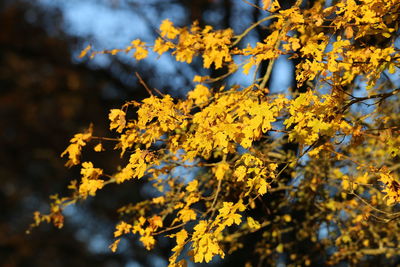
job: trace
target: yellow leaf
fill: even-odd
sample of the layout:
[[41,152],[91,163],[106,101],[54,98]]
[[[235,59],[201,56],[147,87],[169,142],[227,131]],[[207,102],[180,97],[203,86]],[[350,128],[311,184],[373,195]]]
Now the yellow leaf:
[[149,235],[145,235],[145,236],[140,237],[140,240],[143,244],[147,250],[151,250],[154,246],[155,244],[155,240],[153,236]]
[[81,146],[77,145],[79,144],[73,143],[75,144],[70,144],[66,149],[66,150],[62,152],[61,157],[62,157],[67,154],[68,154],[69,161],[67,162],[66,166],[71,166],[76,165],[80,163],[79,158],[81,154]]
[[271,7],[269,11],[271,12],[275,12],[281,8],[281,7],[278,0],[274,0],[274,2],[273,2]]
[[259,181],[258,186],[257,184],[258,189],[258,193],[261,195],[265,194],[266,192],[267,194],[267,189],[269,188],[269,184],[262,178],[260,178]]
[[95,180],[91,180],[85,177],[82,179],[81,185],[79,187],[79,194],[84,198],[85,198],[89,195],[93,196],[95,195],[97,190],[103,188],[104,184],[104,181],[100,179]]
[[116,252],[116,251],[121,240],[119,239],[115,240],[109,247],[110,248],[112,252]]
[[279,253],[283,253],[284,249],[284,247],[282,243],[281,243],[276,247],[276,251]]
[[266,10],[270,7],[271,3],[272,0],[263,0],[262,2],[263,6],[263,9]]
[[390,62],[388,70],[390,74],[394,74],[396,71],[395,64],[391,63]]
[[90,46],[92,45],[88,45],[85,49],[82,50],[79,56],[79,58],[83,58],[88,52],[92,47]]
[[252,59],[254,58],[251,58],[243,67],[243,73],[247,75],[248,75],[250,70],[255,64],[255,63]]
[[271,171],[275,171],[277,169],[278,165],[279,164],[274,163],[270,163],[268,166]]
[[94,148],[94,151],[99,152],[103,151],[103,148],[102,143],[97,144]]
[[160,26],[161,36],[165,37],[169,39],[175,39],[179,32],[173,25],[173,24],[170,20],[166,19],[167,20],[164,20]]
[[67,148],[61,155],[61,157],[62,157],[67,154],[69,159],[67,163],[66,164],[67,167],[70,167],[76,165],[80,163],[79,158],[81,154],[81,148],[86,145],[86,142],[90,141],[91,137],[92,137],[93,127],[91,124],[89,128],[86,133],[81,133],[75,134],[73,138],[70,141],[71,143]]
[[239,167],[235,169],[234,175],[237,179],[237,181],[243,181],[245,176],[246,176],[247,172],[246,166],[245,168],[242,164],[240,167],[239,165]]
[[171,42],[167,42],[165,41],[161,38],[157,38],[155,42],[153,47],[153,51],[161,55],[166,52],[170,49],[174,47],[174,46]]
[[290,215],[286,214],[283,216],[284,221],[286,222],[290,222],[292,219]]
[[186,188],[187,191],[189,192],[193,192],[198,190],[198,180],[194,180],[190,182],[189,183]]
[[132,225],[122,221],[116,227],[116,231],[114,233],[114,237],[118,237],[124,234],[127,234],[131,232],[133,226]]
[[163,225],[163,221],[161,217],[159,216],[154,216],[152,217],[148,220],[150,224],[150,226],[154,229],[159,228],[157,227],[162,227]]
[[250,228],[255,229],[256,229],[256,230],[260,228],[262,226],[258,223],[260,222],[255,221],[252,217],[247,217],[247,222]]
[[127,164],[129,165],[121,170],[121,171],[114,175],[114,177],[116,181],[118,184],[130,179],[134,177],[134,173],[133,169],[132,169],[130,164]]
[[94,196],[97,190],[102,188],[104,185],[104,180],[98,179],[98,177],[102,175],[103,171],[102,170],[98,168],[94,168],[92,163],[90,162],[83,162],[82,165],[81,173],[83,177],[82,178],[81,183],[79,187],[79,194],[84,198],[85,198],[89,195]]
[[225,162],[220,162],[222,163],[218,163],[216,167],[214,167],[215,176],[217,179],[218,180],[222,180],[227,170],[229,170],[229,164]]
[[347,39],[351,39],[353,36],[354,32],[352,26],[349,26],[345,28],[345,32],[344,32]]
[[193,82],[202,82],[203,81],[203,77],[198,75],[195,75],[193,79]]
[[177,245],[182,246],[185,242],[188,236],[187,230],[183,229],[177,233],[176,234],[176,239]]
[[178,212],[179,218],[184,223],[189,221],[197,219],[196,218],[196,212],[193,210],[187,207],[186,207]]
[[159,197],[151,199],[153,200],[151,201],[155,204],[164,204],[165,200],[166,199],[162,196]]
[[188,98],[194,100],[195,104],[198,105],[204,104],[208,102],[208,100],[211,96],[211,93],[207,87],[201,84],[198,84],[193,90],[188,93]]
[[93,163],[91,162],[83,162],[82,165],[81,173],[83,177],[85,177],[89,179],[96,179],[103,174],[103,172],[102,170],[98,168],[94,168]]
[[125,116],[126,115],[125,112],[119,109],[111,109],[109,114],[110,126],[110,130],[114,129],[116,128],[117,130],[116,131],[120,133],[122,132],[125,127],[126,123]]
[[391,33],[386,32],[382,33],[382,36],[388,38],[389,38],[393,35],[389,34]]

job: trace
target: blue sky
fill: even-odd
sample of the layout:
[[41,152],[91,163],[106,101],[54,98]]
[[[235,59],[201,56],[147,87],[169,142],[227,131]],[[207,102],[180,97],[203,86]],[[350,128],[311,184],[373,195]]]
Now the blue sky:
[[[166,17],[178,25],[184,25],[186,16],[185,11],[180,5],[170,4],[167,0],[160,12],[159,5],[164,1],[156,0],[138,1],[104,0],[87,0],[83,1],[73,0],[38,0],[38,4],[45,9],[54,8],[59,8],[63,16],[63,27],[67,34],[80,38],[81,42],[77,50],[73,52],[73,60],[79,62],[77,56],[81,50],[89,44],[93,46],[95,50],[103,50],[127,47],[132,40],[139,38],[150,43],[154,40],[156,29]],[[157,59],[157,77],[162,75],[174,79],[174,84],[182,84],[184,80],[176,75],[178,69],[190,77],[198,74],[184,64],[174,62],[171,56],[164,55],[159,59],[156,54],[151,54],[147,61],[154,64]],[[276,63],[272,76],[271,91],[285,91],[290,86],[291,80],[290,74],[292,67],[286,58],[281,57]],[[251,24],[251,14],[245,16],[247,12],[251,12],[252,7],[241,1],[234,1],[232,25],[237,32],[242,31]],[[230,83],[240,84],[245,87],[251,84],[253,76],[252,72],[247,76],[239,72],[231,78]],[[87,63],[93,67],[110,68],[110,56],[100,55]],[[208,21],[217,23],[220,17],[218,11],[209,11],[206,15]],[[131,64],[137,64],[129,55],[119,55],[120,59]],[[254,44],[255,40],[251,35],[244,41]],[[162,86],[162,82],[155,86]],[[240,19],[235,19],[240,14]]]

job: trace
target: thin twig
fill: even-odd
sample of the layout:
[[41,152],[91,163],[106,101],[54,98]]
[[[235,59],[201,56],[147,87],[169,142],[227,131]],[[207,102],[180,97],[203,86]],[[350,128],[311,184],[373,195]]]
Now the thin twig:
[[[136,75],[139,80],[139,81],[145,88],[148,93],[152,96],[153,96],[153,94],[149,88],[138,73],[136,71],[135,73]],[[164,97],[164,94],[159,91],[158,89],[154,88],[152,89],[159,94],[159,95]]]
[[262,8],[246,0],[242,0],[242,1],[251,6],[262,11],[264,11]]
[[380,218],[379,216],[371,214],[372,215],[375,217],[380,219],[385,222],[389,222],[399,218],[400,214],[400,212],[393,213],[384,211],[377,208],[372,205],[356,193],[355,194],[353,188],[349,194],[352,194],[364,204],[370,208],[374,211],[385,215],[389,217],[387,218]]
[[120,139],[116,138],[112,138],[102,137],[92,136],[91,138],[93,139],[105,141],[120,141]]
[[211,218],[214,216],[216,209],[215,210],[214,206],[216,202],[221,188],[222,180],[221,178],[218,182],[217,189],[211,206],[212,212],[210,219]]
[[248,28],[241,34],[237,36],[235,36],[236,40],[236,41],[232,43],[231,47],[232,47],[236,45],[252,30],[260,24],[271,19],[278,17],[278,15],[273,15],[264,18],[258,21],[253,24]]
[[261,89],[265,88],[265,86],[267,82],[268,81],[272,71],[274,63],[275,63],[275,59],[272,59],[269,63],[265,74],[261,83],[260,82],[260,87]]
[[184,226],[186,223],[181,223],[181,224],[171,227],[165,229],[158,232],[153,233],[152,235],[158,235],[165,232],[171,231],[180,227]]
[[140,84],[144,85],[143,86],[150,95],[153,96],[153,94],[146,84],[138,73],[139,72],[135,72],[136,77],[139,79]]
[[353,100],[351,101],[342,108],[342,113],[352,105],[359,102],[371,99],[381,98],[380,99],[378,102],[380,102],[387,98],[392,96],[400,92],[400,88],[398,88],[388,93],[377,94],[365,97],[357,97]]
[[393,213],[390,213],[379,209],[373,206],[360,196],[356,193],[353,191],[352,190],[349,194],[353,195],[363,203],[370,208],[376,212],[387,215],[388,216],[394,216],[397,214]]

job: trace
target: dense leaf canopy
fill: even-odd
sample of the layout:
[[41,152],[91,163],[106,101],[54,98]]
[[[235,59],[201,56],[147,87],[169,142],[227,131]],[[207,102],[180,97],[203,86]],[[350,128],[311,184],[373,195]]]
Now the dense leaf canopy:
[[[398,44],[400,5],[399,0],[374,0],[312,1],[312,5],[304,5],[301,0],[288,7],[281,7],[278,1],[266,1],[252,8],[262,11],[265,16],[239,34],[230,29],[217,29],[194,21],[190,26],[179,27],[167,19],[159,26],[159,37],[150,44],[138,39],[125,48],[94,52],[89,45],[79,56],[127,53],[139,61],[154,53],[161,55],[169,53],[179,62],[189,64],[201,58],[204,69],[222,69],[222,75],[215,77],[196,75],[192,79],[196,84],[184,98],[177,99],[150,87],[137,75],[138,79],[150,96],[140,101],[128,101],[119,109],[112,109],[109,113],[111,134],[98,137],[91,126],[87,131],[75,135],[62,155],[68,158],[67,166],[80,166],[81,178],[70,182],[71,195],[64,197],[53,196],[50,214],[35,213],[33,227],[44,221],[63,227],[62,209],[96,194],[112,183],[122,187],[143,179],[154,188],[153,198],[139,202],[127,203],[117,211],[122,216],[114,232],[116,240],[110,247],[115,252],[122,237],[135,234],[146,249],[151,250],[166,236],[174,242],[169,259],[170,266],[182,266],[186,261],[209,262],[218,257],[227,259],[237,251],[246,250],[253,256],[246,258],[248,264],[274,265],[284,263],[289,265],[360,264],[374,261],[389,264],[399,260],[399,229],[397,204],[400,200],[399,167],[400,142],[399,127],[399,71],[400,60]],[[296,85],[276,92],[267,87],[275,63],[281,57],[289,57],[296,65]],[[105,145],[111,143],[120,154],[120,164],[112,170],[106,170],[81,152],[87,148],[106,155]],[[254,44],[243,43],[243,39],[256,27],[265,27],[267,33],[261,41]],[[244,72],[243,83],[230,84],[225,82],[228,76]]]

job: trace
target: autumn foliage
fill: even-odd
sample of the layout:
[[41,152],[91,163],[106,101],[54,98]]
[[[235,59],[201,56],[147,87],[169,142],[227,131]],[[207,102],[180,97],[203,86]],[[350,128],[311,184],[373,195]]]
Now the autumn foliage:
[[[400,246],[398,203],[400,199],[399,160],[400,151],[399,72],[400,58],[398,44],[400,5],[399,0],[340,0],[328,6],[324,1],[317,1],[309,8],[302,7],[301,0],[288,9],[282,9],[277,1],[263,1],[262,9],[266,17],[239,34],[230,29],[215,30],[210,26],[200,27],[197,21],[187,27],[177,27],[168,18],[160,25],[158,38],[151,45],[136,39],[127,48],[93,52],[89,46],[80,55],[131,53],[136,60],[145,60],[150,53],[170,53],[177,61],[189,64],[196,58],[201,58],[204,68],[225,69],[225,74],[216,78],[198,75],[193,77],[194,86],[185,99],[176,99],[144,84],[150,95],[141,102],[128,101],[119,109],[112,109],[109,114],[111,135],[106,137],[96,136],[92,129],[75,135],[62,155],[68,159],[67,167],[80,166],[82,177],[70,183],[71,196],[54,198],[49,215],[36,212],[34,226],[43,221],[52,222],[59,228],[63,225],[62,208],[93,195],[110,184],[134,183],[137,179],[146,180],[159,192],[154,198],[138,203],[128,203],[118,210],[121,216],[114,233],[116,240],[109,248],[116,252],[121,237],[135,234],[147,250],[155,247],[159,236],[168,236],[174,243],[169,260],[170,266],[182,266],[186,261],[209,262],[217,256],[223,258],[243,248],[245,238],[253,238],[253,255],[248,264],[276,265],[278,261],[294,265],[336,264],[343,261],[356,265],[379,256],[385,257],[387,262],[398,258]],[[266,87],[276,60],[283,55],[296,61],[296,87],[273,92]],[[107,153],[102,146],[106,142],[112,142],[120,153],[122,163],[111,173],[106,173],[100,166],[81,155],[83,148],[89,147],[100,153]],[[250,86],[235,84],[213,88],[209,85],[224,79],[237,72],[243,72],[252,82]],[[252,45],[243,43],[243,37],[260,24],[270,31],[263,41]],[[268,62],[265,73],[259,73],[260,65]]]

